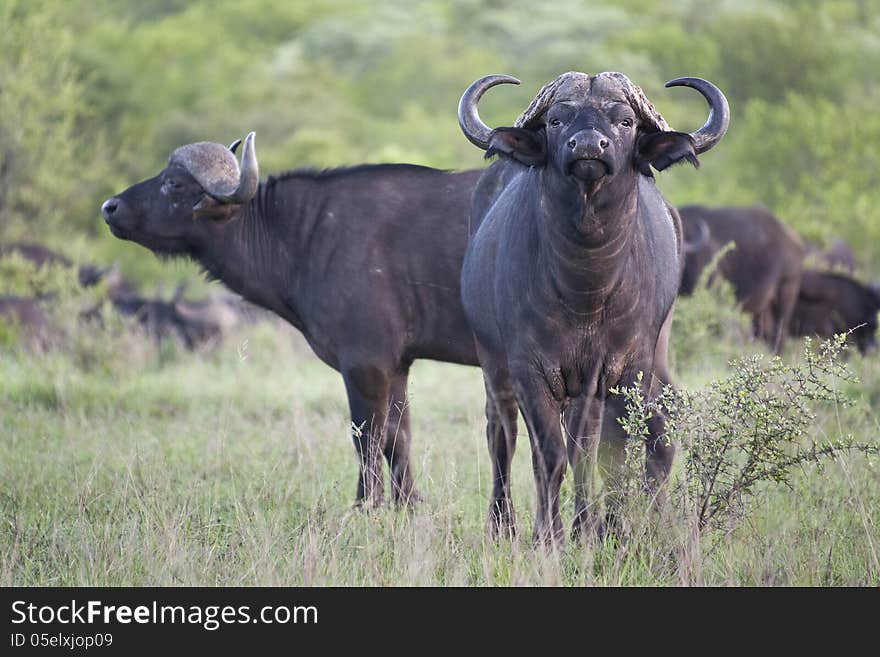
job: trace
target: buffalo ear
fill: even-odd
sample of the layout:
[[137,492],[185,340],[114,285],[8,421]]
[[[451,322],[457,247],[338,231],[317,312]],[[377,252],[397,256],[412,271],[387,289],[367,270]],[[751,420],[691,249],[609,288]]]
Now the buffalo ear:
[[222,203],[208,194],[203,194],[201,198],[193,207],[193,219],[207,219],[219,222],[224,223],[230,220],[234,217],[234,210],[237,206]]
[[494,130],[490,135],[488,148],[486,150],[486,159],[495,155],[503,155],[514,159],[528,166],[541,165],[546,161],[546,152],[543,134],[520,128],[501,127]]
[[641,135],[638,140],[636,148],[635,164],[637,169],[646,176],[653,177],[650,167],[651,165],[660,172],[672,165],[686,160],[696,168],[700,166],[696,155],[694,139],[689,134],[670,131],[661,131]]

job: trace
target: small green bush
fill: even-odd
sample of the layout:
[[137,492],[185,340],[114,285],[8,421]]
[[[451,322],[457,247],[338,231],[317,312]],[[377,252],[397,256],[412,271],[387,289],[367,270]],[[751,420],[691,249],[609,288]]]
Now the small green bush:
[[[817,352],[807,338],[800,361],[790,364],[780,358],[757,355],[734,359],[728,375],[696,390],[665,388],[655,400],[645,401],[639,384],[612,392],[625,398],[627,414],[619,421],[630,438],[627,449],[630,472],[637,471],[644,458],[644,438],[647,434],[647,419],[658,413],[666,418],[666,439],[680,446],[681,475],[670,483],[671,498],[677,501],[680,512],[702,532],[711,528],[726,530],[747,516],[759,492],[768,484],[790,485],[793,472],[813,462],[821,468],[823,461],[845,452],[863,452],[867,457],[880,451],[878,442],[859,442],[849,432],[829,439],[816,429],[818,406],[840,409],[851,404],[851,399],[840,389],[858,380],[841,358],[847,348],[845,333],[823,342]],[[623,495],[645,487],[639,478],[631,479]]]

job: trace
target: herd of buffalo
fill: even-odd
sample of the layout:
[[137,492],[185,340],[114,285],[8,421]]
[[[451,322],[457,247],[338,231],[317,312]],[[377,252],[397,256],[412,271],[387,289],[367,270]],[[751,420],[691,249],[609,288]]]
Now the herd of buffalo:
[[[139,243],[159,255],[185,255],[246,300],[276,314],[301,331],[318,357],[343,375],[359,464],[357,503],[372,507],[384,501],[384,458],[390,468],[391,496],[401,504],[419,499],[410,464],[410,430],[407,379],[411,363],[419,358],[481,366],[484,375],[488,446],[494,475],[488,521],[492,531],[511,535],[517,528],[509,480],[520,411],[528,429],[537,494],[534,539],[542,543],[563,537],[558,494],[567,467],[572,467],[575,485],[574,534],[604,529],[595,484],[602,436],[602,479],[612,482],[622,466],[624,436],[616,420],[626,409],[610,389],[640,385],[649,399],[671,380],[667,353],[676,295],[692,293],[702,270],[728,242],[736,245],[719,260],[717,273],[731,282],[742,308],[752,316],[754,333],[779,353],[787,336],[847,332],[863,353],[874,346],[880,291],[853,278],[854,258],[844,243],[817,255],[788,227],[763,208],[673,207],[662,197],[652,173],[684,161],[699,166],[698,157],[722,141],[730,120],[726,97],[715,85],[699,78],[678,78],[665,85],[695,88],[709,103],[709,118],[696,132],[679,132],[669,126],[640,88],[621,73],[586,74],[569,71],[543,87],[512,126],[492,128],[482,122],[476,105],[491,87],[519,82],[503,74],[480,78],[463,93],[457,114],[466,139],[497,160],[483,170],[452,172],[405,164],[365,165],[321,171],[295,170],[260,180],[254,133],[228,147],[207,141],[176,148],[163,171],[103,202],[102,215],[114,236]],[[660,503],[675,448],[664,440],[664,419],[657,414],[647,422],[645,488]],[[172,317],[185,317],[179,299],[164,302],[144,300],[121,282],[110,295],[116,310],[149,318],[163,311],[143,310],[152,303],[169,303]],[[167,320],[190,346],[199,341],[184,319]],[[12,300],[0,299],[0,314],[27,313]],[[79,270],[84,283],[102,272]],[[234,153],[242,145],[241,165]]]
[[[250,323],[258,318],[257,310],[233,295],[227,294],[215,294],[195,301],[183,299],[185,284],[179,285],[171,299],[144,296],[133,284],[122,276],[118,265],[103,267],[88,264],[75,267],[70,259],[42,245],[29,242],[10,242],[0,245],[0,258],[17,257],[28,263],[29,267],[38,271],[48,266],[59,268],[66,273],[74,274],[79,285],[86,288],[102,283],[105,287],[106,300],[114,311],[158,342],[170,339],[176,340],[190,349],[215,342],[230,331],[244,323]],[[56,291],[32,296],[8,295],[0,296],[0,321],[16,326],[21,342],[33,348],[48,349],[54,345],[63,328],[50,311],[56,306]],[[103,321],[103,300],[80,310],[79,319],[84,322],[99,323]]]

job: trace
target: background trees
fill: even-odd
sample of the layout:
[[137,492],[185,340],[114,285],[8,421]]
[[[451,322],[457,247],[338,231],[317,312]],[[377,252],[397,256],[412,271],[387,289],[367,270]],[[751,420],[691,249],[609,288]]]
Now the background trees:
[[473,79],[489,72],[510,72],[524,83],[487,96],[483,115],[492,124],[510,124],[539,86],[566,70],[621,70],[643,87],[672,125],[691,130],[704,118],[704,105],[695,93],[662,89],[664,81],[680,75],[699,75],[715,81],[729,96],[734,120],[724,146],[706,157],[700,174],[680,169],[662,174],[663,189],[673,203],[763,203],[808,237],[822,241],[839,235],[853,244],[868,276],[875,276],[880,217],[878,90],[880,14],[875,1],[795,2],[790,0],[719,2],[689,0],[645,5],[634,0],[563,0],[543,5],[523,0],[364,3],[351,0],[293,3],[253,0],[183,2],[178,0],[73,2],[5,0],[0,13],[0,239],[37,236],[84,257],[120,259],[135,276],[176,276],[184,265],[162,271],[145,251],[112,239],[100,220],[98,206],[107,195],[159,170],[175,146],[198,140],[228,142],[256,129],[263,172],[384,161],[404,161],[449,168],[482,167],[481,155],[460,136],[454,113],[460,93]]

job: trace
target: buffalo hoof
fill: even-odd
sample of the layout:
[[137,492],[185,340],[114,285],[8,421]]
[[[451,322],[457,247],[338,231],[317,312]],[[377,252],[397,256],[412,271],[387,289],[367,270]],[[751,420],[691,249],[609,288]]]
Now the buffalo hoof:
[[407,493],[399,493],[395,498],[395,504],[398,509],[413,509],[424,502],[425,498],[421,495],[417,489],[413,488]]
[[577,543],[594,538],[600,539],[604,536],[606,529],[606,524],[601,515],[594,510],[589,510],[584,508],[576,511],[571,530],[571,538],[572,542]]
[[556,528],[552,529],[548,528],[535,527],[532,536],[532,543],[535,548],[543,548],[551,550],[564,548],[565,543],[565,535],[561,528]]
[[515,511],[511,502],[504,500],[496,500],[490,506],[487,522],[487,527],[490,534],[497,539],[514,539],[517,534]]
[[545,547],[553,549],[564,547],[565,541],[565,533],[562,526],[561,519],[557,513],[556,517],[543,519],[536,516],[532,537],[534,547]]
[[387,506],[383,497],[372,497],[374,498],[356,500],[352,506],[352,509],[357,511],[368,512]]

